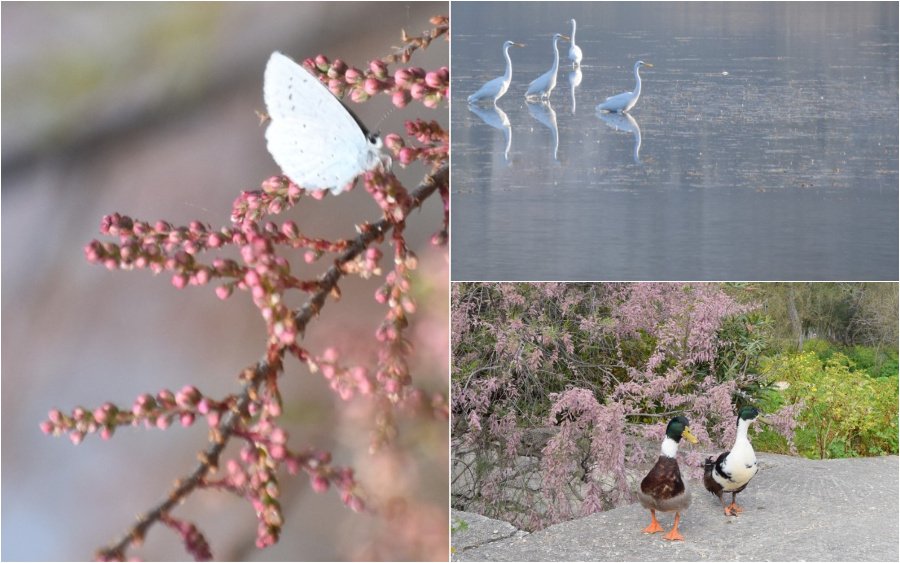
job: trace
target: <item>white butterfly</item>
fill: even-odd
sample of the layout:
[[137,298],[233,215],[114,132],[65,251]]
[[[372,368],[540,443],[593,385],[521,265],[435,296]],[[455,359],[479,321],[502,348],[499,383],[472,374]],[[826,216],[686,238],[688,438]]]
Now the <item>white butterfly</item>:
[[268,150],[285,175],[301,187],[312,189],[330,189],[334,195],[341,193],[359,175],[382,163],[382,142],[377,134],[370,134],[363,124],[318,80],[301,66],[279,52],[273,52],[267,64],[264,77],[264,99],[271,122],[266,131],[267,146]]

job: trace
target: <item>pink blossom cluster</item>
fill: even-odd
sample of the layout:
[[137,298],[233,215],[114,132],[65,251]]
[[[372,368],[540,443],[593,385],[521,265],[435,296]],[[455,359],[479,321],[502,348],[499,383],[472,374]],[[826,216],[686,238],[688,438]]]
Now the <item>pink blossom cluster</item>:
[[189,522],[175,518],[168,514],[164,514],[159,520],[178,534],[182,539],[187,551],[193,556],[196,561],[211,561],[213,557],[210,546],[205,537],[195,525]]
[[342,98],[347,95],[355,102],[361,103],[380,93],[391,94],[392,103],[397,107],[403,108],[413,100],[420,101],[425,107],[436,108],[449,95],[449,70],[446,66],[434,71],[427,71],[419,67],[411,67],[399,68],[391,72],[387,62],[377,59],[369,62],[367,69],[363,70],[349,66],[339,58],[333,61],[321,54],[313,58],[306,59],[303,64],[323,82],[335,96]]
[[350,400],[356,392],[367,396],[372,393],[374,387],[367,369],[363,366],[344,367],[338,363],[339,357],[337,350],[333,347],[325,350],[322,356],[312,357],[307,362],[311,372],[320,372],[329,383],[332,390],[336,392],[342,400]]
[[[538,528],[576,516],[614,507],[632,500],[627,471],[655,458],[668,421],[677,414],[687,415],[701,446],[685,449],[683,471],[693,478],[701,477],[704,458],[732,444],[736,429],[736,403],[752,400],[751,391],[765,383],[753,367],[757,348],[751,347],[741,368],[726,366],[722,359],[735,351],[736,343],[722,339],[725,326],[736,326],[755,338],[763,334],[746,315],[754,306],[738,303],[717,284],[556,284],[481,283],[456,285],[451,292],[453,429],[454,446],[475,453],[482,460],[472,465],[480,468],[468,505],[520,526]],[[514,505],[504,484],[521,472],[523,428],[550,428],[554,433],[538,455],[540,489]],[[777,430],[791,438],[798,410],[787,406],[777,413]],[[580,483],[586,483],[576,504],[567,492]],[[542,511],[525,508],[541,505]]]
[[129,410],[122,410],[114,404],[107,402],[93,410],[77,407],[68,415],[56,409],[50,411],[47,419],[39,425],[44,434],[57,435],[68,434],[71,441],[77,446],[87,434],[99,433],[102,439],[106,440],[112,437],[117,427],[143,425],[147,428],[167,429],[175,420],[184,427],[192,426],[197,416],[204,416],[210,427],[216,427],[219,423],[222,413],[230,409],[234,401],[233,396],[221,402],[205,397],[195,386],[187,385],[177,393],[164,389],[155,395],[145,394],[138,396]]
[[365,507],[359,486],[355,481],[352,469],[331,466],[331,453],[309,450],[297,453],[292,452],[286,447],[288,436],[284,430],[264,419],[251,429],[235,434],[244,438],[248,443],[241,449],[239,459],[229,459],[226,465],[227,475],[221,479],[204,481],[203,487],[224,489],[248,499],[254,507],[258,520],[256,545],[261,549],[277,543],[284,520],[279,500],[280,488],[276,473],[280,465],[284,464],[290,474],[296,474],[301,470],[309,474],[311,487],[317,492],[326,492],[332,484],[339,490],[342,501],[355,512],[362,512]]

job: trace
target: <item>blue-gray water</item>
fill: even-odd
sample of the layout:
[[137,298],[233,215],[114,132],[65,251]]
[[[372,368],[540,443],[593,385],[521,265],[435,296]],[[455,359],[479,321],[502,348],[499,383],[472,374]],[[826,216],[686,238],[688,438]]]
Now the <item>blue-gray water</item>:
[[[680,4],[676,3],[452,3],[452,276],[454,280],[897,280],[898,272],[898,16],[896,3],[819,4],[815,3]],[[576,42],[584,52],[581,81],[571,99],[567,42],[560,40],[561,64],[549,107],[524,103],[528,83],[551,67],[553,33],[570,34],[569,18],[578,20]],[[504,39],[526,43],[526,48],[510,48],[514,75],[509,91],[497,104],[503,115],[484,103],[477,113],[467,108],[466,97],[506,69],[501,49]],[[632,64],[640,58],[656,66],[642,70],[643,92],[629,119],[596,114],[594,107],[608,96],[633,89]]]

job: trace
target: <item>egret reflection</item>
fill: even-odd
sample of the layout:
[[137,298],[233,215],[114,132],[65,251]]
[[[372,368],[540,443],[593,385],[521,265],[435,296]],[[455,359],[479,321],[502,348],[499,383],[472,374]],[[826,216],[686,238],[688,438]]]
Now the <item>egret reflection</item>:
[[553,156],[554,160],[558,160],[559,137],[556,117],[556,113],[550,104],[546,103],[526,103],[527,108],[532,117],[551,130],[553,147]]
[[576,66],[573,70],[568,73],[568,79],[570,87],[570,92],[572,107],[572,114],[576,114],[576,104],[575,89],[581,84],[583,77],[582,71],[580,66]]
[[505,140],[504,160],[509,163],[509,155],[511,144],[512,129],[507,115],[503,110],[496,106],[483,107],[472,105],[467,106],[471,112],[475,114],[486,124],[496,129],[503,131]]
[[624,113],[608,113],[598,110],[597,115],[606,125],[613,129],[618,131],[631,132],[634,138],[633,159],[636,164],[641,164],[639,153],[642,141],[640,128],[636,120],[630,114]]

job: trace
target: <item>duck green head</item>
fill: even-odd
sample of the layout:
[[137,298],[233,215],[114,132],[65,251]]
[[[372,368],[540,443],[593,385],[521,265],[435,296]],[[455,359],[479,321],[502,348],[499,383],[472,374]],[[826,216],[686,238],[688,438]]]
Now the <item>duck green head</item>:
[[697,438],[690,432],[688,419],[683,416],[677,416],[668,423],[666,431],[666,436],[678,443],[681,439],[683,437],[693,444],[699,443],[698,442]]
[[741,408],[738,415],[738,424],[741,420],[745,420],[749,422],[758,421],[765,424],[772,424],[771,420],[763,416],[760,416],[760,412],[754,407],[750,406],[746,406]]

